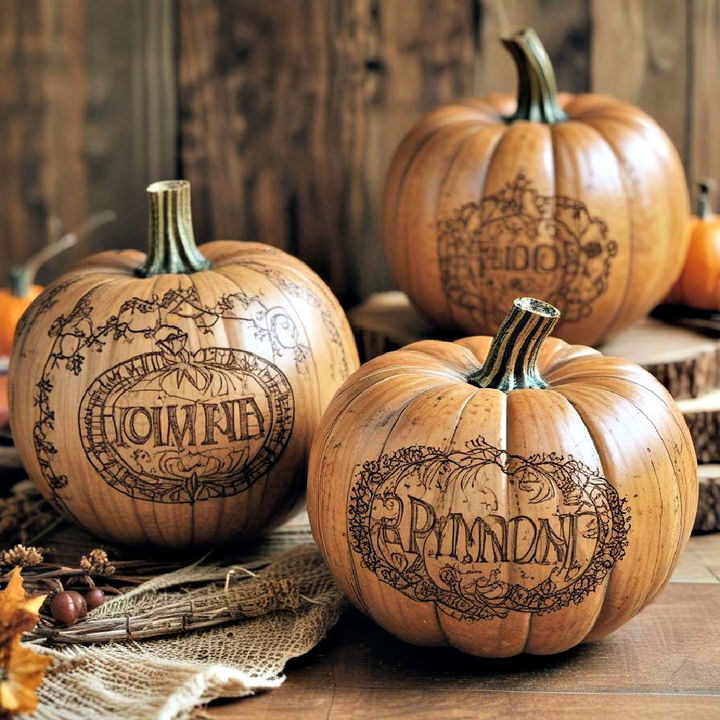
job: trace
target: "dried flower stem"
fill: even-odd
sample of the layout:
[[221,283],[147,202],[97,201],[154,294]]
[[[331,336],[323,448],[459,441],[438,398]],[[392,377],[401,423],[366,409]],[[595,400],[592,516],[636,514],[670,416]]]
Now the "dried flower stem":
[[57,628],[40,625],[29,636],[40,641],[61,643],[84,644],[122,640],[147,639],[207,628],[236,620],[256,617],[279,610],[297,610],[304,602],[295,583],[286,579],[268,579],[248,576],[246,580],[238,582],[229,588],[217,587],[214,592],[197,595],[129,616],[123,616],[93,619],[89,618],[69,628]]
[[[129,576],[116,573],[111,576],[114,580],[127,581],[135,583],[139,579],[144,580],[158,572],[176,569],[187,563],[179,562],[169,562],[134,560],[114,561],[113,564],[116,569],[129,570],[142,570],[147,572],[144,576],[136,575]],[[43,563],[33,568],[29,568],[23,575],[26,581],[32,581],[55,577],[80,576],[104,576],[100,574],[91,572],[81,567],[71,567],[56,563]],[[7,581],[9,577],[9,573],[0,576],[0,582]]]

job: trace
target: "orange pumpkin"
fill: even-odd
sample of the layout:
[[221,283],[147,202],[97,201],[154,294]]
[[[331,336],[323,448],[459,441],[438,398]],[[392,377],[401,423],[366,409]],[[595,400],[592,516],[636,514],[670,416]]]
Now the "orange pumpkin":
[[76,231],[58,237],[60,221],[55,217],[56,236],[51,242],[23,263],[10,269],[11,286],[7,288],[0,288],[0,356],[7,357],[11,353],[15,329],[22,315],[43,290],[42,286],[34,284],[35,277],[40,268],[52,258],[73,246],[83,237],[102,225],[114,219],[115,214],[109,210],[92,216]]
[[93,256],[46,288],[20,321],[10,368],[10,419],[16,445],[28,474],[61,512],[97,534],[119,542],[177,546],[214,544],[261,533],[287,518],[304,496],[307,455],[316,424],[335,390],[358,365],[357,351],[342,309],[325,284],[300,261],[275,248],[251,242],[215,241],[197,248],[192,234],[189,182],[171,181],[150,185],[149,255],[133,250],[105,252]]
[[666,134],[651,118],[637,108],[607,96],[592,94],[557,94],[551,62],[533,30],[524,30],[503,41],[518,65],[518,98],[497,94],[441,106],[420,119],[401,142],[390,163],[384,191],[383,231],[389,268],[399,286],[422,312],[441,327],[459,328],[468,333],[491,333],[502,320],[506,307],[520,294],[533,295],[556,305],[564,313],[556,334],[569,341],[594,345],[646,314],[668,291],[680,271],[686,247],[683,231],[689,211],[684,173],[679,156]]
[[668,302],[683,304],[697,309],[716,311],[720,310],[720,218],[712,211],[710,199],[710,186],[708,182],[700,182],[698,186],[698,195],[697,214],[690,219],[688,230],[690,238],[686,259],[680,276],[667,298]]
[[12,286],[5,288],[0,288],[0,356],[7,357],[11,354],[14,334],[17,324],[23,314],[34,300],[42,291],[44,287],[33,284],[25,285],[18,285],[13,278]]
[[421,645],[451,645],[470,654],[493,657],[556,653],[613,632],[651,602],[669,578],[690,534],[698,501],[694,448],[683,418],[668,392],[646,371],[631,363],[553,338],[543,341],[560,314],[554,307],[535,299],[519,298],[495,338],[473,336],[453,343],[424,340],[366,362],[339,390],[323,418],[311,451],[307,505],[315,538],[337,582],[354,604],[399,638]]

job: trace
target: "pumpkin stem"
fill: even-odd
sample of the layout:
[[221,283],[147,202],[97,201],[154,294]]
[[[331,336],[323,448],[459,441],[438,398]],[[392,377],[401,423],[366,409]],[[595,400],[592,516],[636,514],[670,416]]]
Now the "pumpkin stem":
[[492,388],[507,392],[514,389],[529,388],[546,388],[547,384],[540,376],[536,364],[538,353],[544,340],[554,327],[560,315],[560,311],[548,303],[529,297],[523,297],[516,299],[494,338],[483,366],[467,378],[468,383],[480,388]]
[[567,116],[556,101],[557,90],[555,74],[549,57],[536,32],[530,28],[526,28],[502,39],[502,43],[511,54],[516,64],[518,75],[518,98],[516,112],[505,120],[508,122],[523,120],[553,124],[568,120]]
[[712,210],[710,196],[714,181],[709,179],[705,179],[697,183],[698,190],[696,214],[699,218],[704,220],[709,218],[712,214]]
[[114,220],[116,216],[113,211],[104,211],[92,215],[75,230],[60,236],[62,229],[62,222],[56,217],[52,218],[50,235],[52,239],[48,244],[21,264],[10,268],[9,272],[11,294],[16,297],[26,297],[30,288],[34,284],[37,273],[42,266],[54,257],[77,244],[82,239],[93,232],[99,227]]
[[194,237],[191,213],[190,182],[181,180],[153,182],[147,189],[149,203],[148,228],[148,250],[146,262],[136,271],[138,275],[145,277],[161,274],[188,274],[208,269],[211,265],[198,249]]

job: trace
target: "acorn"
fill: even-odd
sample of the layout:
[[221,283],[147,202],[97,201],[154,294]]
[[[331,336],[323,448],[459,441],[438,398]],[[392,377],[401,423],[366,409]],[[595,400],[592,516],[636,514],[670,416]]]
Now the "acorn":
[[52,598],[50,605],[50,611],[54,619],[65,625],[73,625],[77,620],[85,617],[87,613],[87,604],[85,598],[79,593],[75,591],[61,591]]
[[105,593],[99,587],[94,587],[85,592],[85,599],[88,610],[92,610],[103,605],[105,598]]

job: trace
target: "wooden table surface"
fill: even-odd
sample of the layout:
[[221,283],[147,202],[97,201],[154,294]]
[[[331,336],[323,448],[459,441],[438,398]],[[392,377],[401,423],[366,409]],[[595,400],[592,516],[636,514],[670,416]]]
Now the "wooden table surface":
[[693,537],[673,580],[656,602],[618,632],[599,643],[583,646],[558,656],[542,658],[529,656],[499,661],[467,657],[449,649],[416,648],[395,639],[358,612],[349,609],[324,642],[307,655],[288,664],[286,682],[279,689],[242,700],[212,705],[207,711],[212,720],[291,718],[310,720],[428,718],[552,718],[556,720],[591,718],[720,720],[720,534]]

